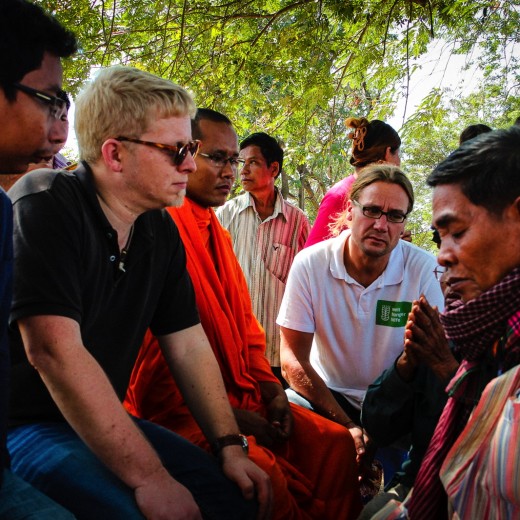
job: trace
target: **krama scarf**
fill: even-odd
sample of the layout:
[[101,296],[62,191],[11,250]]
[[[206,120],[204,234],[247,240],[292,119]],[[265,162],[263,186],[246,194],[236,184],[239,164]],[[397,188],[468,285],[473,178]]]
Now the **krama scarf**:
[[447,338],[455,343],[457,351],[463,359],[460,367],[447,389],[450,397],[440,418],[416,479],[412,497],[408,509],[409,518],[413,520],[441,520],[447,518],[447,498],[439,477],[440,468],[448,452],[463,429],[486,384],[493,378],[520,363],[520,268],[515,268],[500,282],[474,300],[447,310],[441,317]]

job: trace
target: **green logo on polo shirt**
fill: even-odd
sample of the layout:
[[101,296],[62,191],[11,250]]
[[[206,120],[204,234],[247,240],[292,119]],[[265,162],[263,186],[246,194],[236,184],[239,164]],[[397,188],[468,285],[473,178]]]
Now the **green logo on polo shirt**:
[[411,310],[412,304],[411,302],[395,302],[382,300],[378,300],[376,310],[376,324],[378,325],[394,327],[404,327],[406,323],[408,315]]

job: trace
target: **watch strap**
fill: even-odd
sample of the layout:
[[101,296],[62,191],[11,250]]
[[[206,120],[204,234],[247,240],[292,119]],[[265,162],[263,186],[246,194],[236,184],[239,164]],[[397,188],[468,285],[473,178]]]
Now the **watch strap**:
[[240,434],[231,434],[215,439],[211,444],[211,450],[215,455],[219,455],[222,449],[225,447],[233,445],[238,445],[242,447],[243,450],[247,455],[248,451],[248,443],[247,439],[244,435]]

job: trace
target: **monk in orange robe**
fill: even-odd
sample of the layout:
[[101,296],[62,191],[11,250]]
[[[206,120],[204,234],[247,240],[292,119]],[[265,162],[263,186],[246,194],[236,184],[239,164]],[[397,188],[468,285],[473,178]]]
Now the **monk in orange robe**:
[[[181,208],[167,208],[177,225],[186,249],[187,265],[194,287],[201,320],[221,370],[229,399],[242,433],[248,436],[250,458],[270,475],[274,495],[273,518],[286,520],[293,519],[345,520],[358,517],[361,507],[354,443],[347,429],[308,410],[288,402],[282,387],[272,372],[265,354],[265,334],[254,316],[246,281],[233,251],[229,234],[222,228],[211,207],[224,203],[235,177],[238,153],[237,137],[228,119],[220,113],[200,108],[192,127],[194,137],[202,139],[201,154],[196,158],[197,171],[189,176],[185,202]],[[209,450],[209,444],[191,414],[169,371],[156,340],[148,331],[133,371],[125,403],[130,414],[150,420],[174,431],[198,445]]]

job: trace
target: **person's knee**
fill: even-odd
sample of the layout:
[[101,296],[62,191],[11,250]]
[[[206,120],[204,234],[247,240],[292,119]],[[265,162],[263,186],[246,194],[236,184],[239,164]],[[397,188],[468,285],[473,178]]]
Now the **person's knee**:
[[74,520],[75,516],[70,512],[43,493],[13,473],[9,470],[5,469],[3,475],[3,484],[0,490],[0,518],[7,518],[10,520]]
[[306,399],[294,390],[291,387],[285,390],[288,399],[290,403],[296,404],[305,408],[309,410],[314,410],[312,403]]

